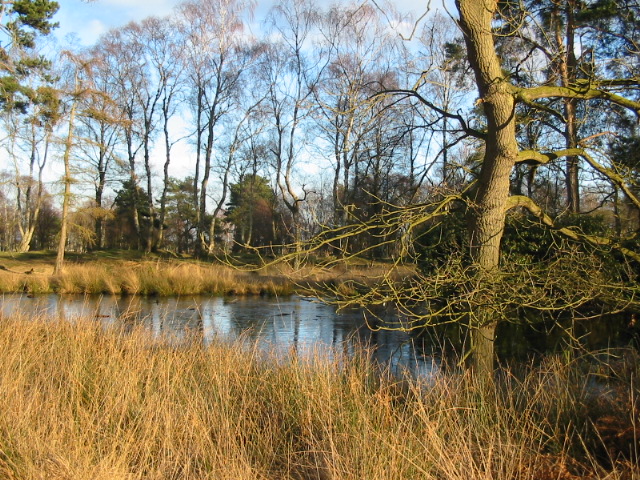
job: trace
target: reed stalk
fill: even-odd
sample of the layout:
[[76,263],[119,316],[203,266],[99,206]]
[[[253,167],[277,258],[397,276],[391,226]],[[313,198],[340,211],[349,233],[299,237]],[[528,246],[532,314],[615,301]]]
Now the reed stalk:
[[553,359],[516,377],[505,370],[496,390],[487,393],[468,372],[442,373],[433,378],[417,380],[395,378],[370,362],[365,351],[353,357],[311,355],[307,357],[275,355],[241,341],[230,343],[217,340],[206,348],[197,333],[185,339],[153,338],[142,329],[127,330],[82,319],[71,321],[13,316],[0,321],[0,478],[17,479],[57,478],[74,479],[342,479],[502,479],[637,478],[636,459],[608,450],[609,462],[599,456],[597,432],[588,405],[605,401],[587,388],[594,375],[606,375],[610,382],[608,412],[638,400],[634,383],[624,383],[636,373],[634,361],[625,362],[624,377],[613,378],[610,373]]

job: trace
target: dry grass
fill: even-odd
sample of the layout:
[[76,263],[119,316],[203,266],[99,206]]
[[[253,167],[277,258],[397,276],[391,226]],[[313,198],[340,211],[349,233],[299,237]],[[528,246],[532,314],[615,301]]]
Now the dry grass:
[[131,294],[167,296],[171,295],[220,294],[249,295],[256,294],[281,296],[299,292],[320,291],[324,285],[341,292],[352,292],[355,285],[364,285],[387,272],[383,265],[336,265],[331,268],[323,268],[311,265],[295,270],[285,263],[253,271],[237,269],[228,265],[187,260],[158,259],[148,260],[123,260],[115,258],[107,258],[78,262],[68,261],[62,274],[53,277],[53,259],[46,257],[15,259],[4,256],[0,268],[0,292],[9,293],[23,292],[38,293]]
[[372,367],[364,356],[352,360],[278,359],[242,344],[215,344],[205,349],[197,337],[179,346],[168,340],[152,339],[141,330],[126,334],[116,328],[106,330],[90,320],[71,322],[13,317],[0,320],[0,478],[15,479],[253,479],[453,479],[500,479],[639,478],[635,469],[611,465],[606,472],[578,447],[581,430],[575,418],[586,398],[585,377],[561,362],[549,362],[519,381],[510,376],[503,390],[491,392],[478,388],[470,374],[445,375],[427,383],[393,380]]
[[283,295],[291,294],[294,289],[294,283],[285,277],[239,271],[227,266],[169,261],[146,261],[140,262],[126,261],[69,263],[62,274],[55,276],[45,267],[40,269],[47,273],[33,272],[25,273],[15,270],[0,270],[0,292],[10,293],[23,292],[31,293],[98,294],[158,295],[231,294],[241,295],[254,294]]

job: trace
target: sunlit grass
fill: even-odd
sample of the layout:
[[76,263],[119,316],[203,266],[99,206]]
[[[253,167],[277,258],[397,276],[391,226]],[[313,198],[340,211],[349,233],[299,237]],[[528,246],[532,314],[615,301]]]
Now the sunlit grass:
[[224,265],[171,261],[145,261],[141,262],[112,260],[108,261],[77,263],[68,263],[62,273],[55,276],[51,272],[45,273],[35,272],[25,273],[15,270],[0,270],[0,292],[8,292],[82,294],[96,294],[157,295],[161,296],[207,294],[221,295],[226,294],[246,295],[251,294],[284,295],[294,293],[294,281],[282,276],[265,275],[260,273],[241,271]]
[[127,259],[102,255],[79,257],[74,261],[73,256],[68,260],[62,273],[53,276],[53,255],[35,255],[30,254],[12,255],[4,253],[0,258],[0,292],[51,293],[75,294],[156,295],[160,296],[205,294],[222,295],[289,295],[295,292],[317,293],[330,285],[330,290],[343,294],[352,294],[360,287],[387,273],[385,265],[339,262],[328,267],[311,264],[296,268],[285,262],[254,270],[224,264],[162,258]]
[[[445,374],[424,381],[396,380],[370,364],[365,354],[351,358],[277,358],[242,343],[217,343],[205,348],[197,335],[177,346],[173,341],[151,338],[142,329],[124,334],[117,326],[107,329],[88,319],[71,322],[13,317],[0,320],[0,478],[137,479],[346,479],[478,479],[637,478],[637,470],[627,462],[608,464],[582,446],[599,444],[589,429],[589,407],[594,401],[588,387],[590,377],[582,367],[553,358],[517,379],[505,372],[497,390],[479,387],[470,373]],[[619,405],[636,402],[637,392],[631,383],[606,408],[611,416]],[[638,363],[633,359],[624,367],[635,375]],[[616,385],[621,388],[626,384],[621,377]]]

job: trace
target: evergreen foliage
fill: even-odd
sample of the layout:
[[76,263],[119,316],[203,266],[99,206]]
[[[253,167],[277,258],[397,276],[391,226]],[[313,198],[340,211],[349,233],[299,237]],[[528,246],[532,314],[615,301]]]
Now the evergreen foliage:
[[256,246],[263,246],[270,245],[275,239],[274,231],[276,227],[273,223],[277,221],[275,208],[276,196],[267,179],[259,175],[249,174],[241,177],[237,183],[230,185],[230,199],[226,216],[227,220],[235,226],[235,240],[239,245]]
[[[7,37],[5,41],[0,43],[0,107],[4,109],[14,109],[25,114],[30,105],[48,105],[51,112],[58,101],[52,98],[52,90],[50,86],[53,80],[48,73],[52,63],[43,56],[32,52],[38,35],[48,35],[59,25],[51,20],[59,8],[58,2],[47,0],[15,0],[11,2],[3,2],[0,8],[0,14],[5,20],[5,24],[1,26]],[[39,82],[27,82],[31,74],[39,78]]]
[[59,8],[58,2],[47,0],[13,0],[10,12],[12,19],[6,24],[6,28],[16,43],[23,47],[32,48],[35,43],[35,38],[37,34],[47,35],[51,33],[53,29],[57,27],[58,23],[51,21],[53,17]]

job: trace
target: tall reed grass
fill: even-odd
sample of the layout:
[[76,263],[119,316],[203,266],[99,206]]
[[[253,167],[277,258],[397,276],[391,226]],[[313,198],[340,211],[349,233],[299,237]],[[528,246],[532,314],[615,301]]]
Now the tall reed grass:
[[74,264],[70,262],[61,274],[54,276],[49,272],[22,273],[14,271],[0,271],[0,292],[59,293],[154,295],[166,296],[173,295],[204,294],[235,294],[239,295],[252,294],[283,295],[292,294],[295,284],[284,276],[240,271],[227,266],[173,261],[101,261]]
[[383,267],[354,266],[347,271],[344,267],[327,269],[311,266],[296,270],[284,264],[255,271],[245,271],[222,264],[213,264],[190,261],[166,260],[144,261],[104,260],[75,263],[69,262],[61,274],[53,277],[51,265],[39,264],[34,272],[29,271],[29,262],[9,270],[0,270],[0,292],[10,293],[21,292],[34,293],[61,293],[155,295],[161,296],[207,294],[221,295],[226,294],[243,295],[258,294],[283,296],[298,292],[322,289],[322,285],[330,283],[333,287],[343,285],[345,289],[355,282],[363,283],[383,274]]
[[[173,340],[152,338],[141,329],[126,333],[115,327],[105,329],[92,320],[63,321],[14,317],[0,320],[0,478],[15,479],[61,478],[68,479],[341,479],[561,479],[578,478],[609,479],[638,478],[633,458],[605,463],[594,453],[585,406],[590,402],[589,375],[573,365],[553,359],[517,379],[506,372],[496,391],[480,388],[469,373],[447,374],[423,381],[395,379],[372,365],[365,353],[352,359],[277,357],[240,343],[216,343],[205,348],[197,335],[178,345]],[[637,401],[635,386],[627,386],[624,401]],[[632,361],[627,367],[635,372]]]

